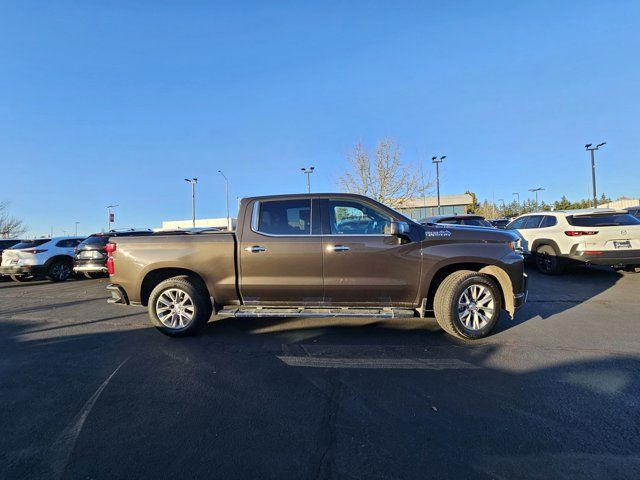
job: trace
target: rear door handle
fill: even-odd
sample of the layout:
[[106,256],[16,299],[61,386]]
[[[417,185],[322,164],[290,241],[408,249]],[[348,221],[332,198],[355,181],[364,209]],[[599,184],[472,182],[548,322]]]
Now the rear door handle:
[[351,249],[347,246],[341,245],[330,246],[330,250],[336,252],[341,252],[348,251]]
[[247,247],[246,246],[245,251],[253,253],[257,253],[261,252],[266,251],[266,247],[259,246],[255,245],[257,246],[253,246]]

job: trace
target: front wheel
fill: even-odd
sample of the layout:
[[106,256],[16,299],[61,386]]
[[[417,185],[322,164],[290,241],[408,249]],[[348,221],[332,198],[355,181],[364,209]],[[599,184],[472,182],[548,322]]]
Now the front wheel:
[[437,289],[434,300],[434,311],[436,319],[441,328],[451,335],[459,338],[470,339],[479,339],[488,335],[498,321],[502,307],[500,291],[496,283],[490,276],[472,271],[457,271],[447,276]]
[[548,275],[558,275],[562,273],[564,269],[564,267],[557,255],[553,247],[549,245],[543,245],[538,247],[535,253],[535,260],[537,269],[542,273]]
[[210,298],[205,288],[188,276],[177,276],[165,280],[157,285],[151,293],[148,303],[149,316],[153,325],[159,330],[166,335],[175,337],[195,335],[208,321],[212,313],[212,306]]

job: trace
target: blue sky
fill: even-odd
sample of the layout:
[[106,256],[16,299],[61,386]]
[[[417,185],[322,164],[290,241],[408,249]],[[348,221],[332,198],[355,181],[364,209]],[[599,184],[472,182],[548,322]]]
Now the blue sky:
[[336,179],[345,168],[347,154],[359,140],[372,148],[380,137],[397,140],[407,162],[428,161],[433,154],[448,155],[442,170],[442,193],[460,193],[470,188],[481,198],[510,199],[517,190],[525,199],[528,188],[544,186],[543,199],[588,197],[590,190],[590,166],[584,143],[609,142],[598,154],[598,189],[611,196],[640,195],[638,159],[640,96],[640,1],[523,2],[329,2],[171,2],[163,1],[109,2],[32,2],[0,1],[0,199],[11,200],[11,212],[25,219],[32,235],[70,231],[77,220],[83,233],[91,233],[106,225],[106,204],[119,203],[116,226],[159,226],[163,219],[190,218],[190,190],[183,177],[198,176],[198,217],[225,216],[224,183],[216,170],[223,169],[230,181],[232,206],[238,196],[303,191],[306,185],[299,167],[314,165],[313,190],[338,190]]

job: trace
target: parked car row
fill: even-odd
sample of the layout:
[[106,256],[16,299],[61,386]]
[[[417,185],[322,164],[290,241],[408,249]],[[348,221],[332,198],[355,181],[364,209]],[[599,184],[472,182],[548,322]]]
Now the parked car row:
[[15,281],[22,282],[30,281],[39,277],[43,277],[55,282],[65,281],[75,274],[84,276],[88,278],[94,278],[108,275],[106,246],[111,238],[118,237],[158,235],[179,235],[211,230],[219,230],[214,228],[176,228],[178,229],[154,231],[138,229],[114,230],[104,233],[98,233],[85,237],[57,237],[28,240],[12,239],[0,239],[0,276],[8,277]]
[[522,215],[512,220],[504,219],[485,220],[483,216],[470,214],[427,217],[419,222],[425,225],[449,224],[506,229],[515,231],[521,237],[523,254],[533,259],[539,271],[546,274],[561,274],[569,264],[582,264],[605,265],[629,271],[637,271],[640,267],[640,206],[621,210],[598,208],[530,213]]

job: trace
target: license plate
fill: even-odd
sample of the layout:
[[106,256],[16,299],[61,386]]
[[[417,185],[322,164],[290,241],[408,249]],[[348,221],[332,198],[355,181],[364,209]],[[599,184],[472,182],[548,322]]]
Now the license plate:
[[631,242],[628,240],[624,241],[613,241],[614,247],[616,249],[620,249],[631,248]]

